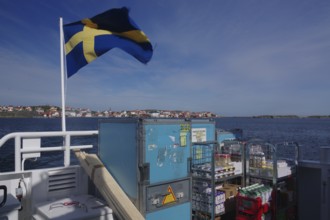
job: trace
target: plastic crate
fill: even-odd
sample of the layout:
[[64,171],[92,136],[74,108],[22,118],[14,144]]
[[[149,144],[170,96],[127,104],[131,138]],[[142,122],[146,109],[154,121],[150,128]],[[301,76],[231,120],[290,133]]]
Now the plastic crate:
[[236,200],[237,198],[237,211],[236,220],[261,220],[263,214],[267,212],[269,208],[268,204],[262,204],[262,200],[260,197],[254,198],[247,197],[242,195],[238,194]]

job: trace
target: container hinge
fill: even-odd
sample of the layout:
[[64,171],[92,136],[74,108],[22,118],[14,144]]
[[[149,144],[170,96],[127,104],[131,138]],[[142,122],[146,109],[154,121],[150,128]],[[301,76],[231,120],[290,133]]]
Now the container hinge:
[[150,180],[150,164],[148,163],[143,163],[145,164],[141,164],[139,165],[140,175],[140,180],[141,182],[145,182]]
[[187,173],[191,174],[189,173],[191,173],[192,162],[192,158],[190,157],[188,158],[187,159]]

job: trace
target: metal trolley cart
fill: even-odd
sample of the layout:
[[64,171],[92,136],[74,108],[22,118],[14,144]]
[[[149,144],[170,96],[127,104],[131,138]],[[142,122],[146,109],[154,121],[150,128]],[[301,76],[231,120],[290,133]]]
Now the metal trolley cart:
[[[242,178],[242,168],[240,167],[240,172],[235,174],[235,168],[230,161],[230,156],[229,152],[232,147],[241,147],[240,142],[234,141],[228,142],[220,148],[217,142],[197,142],[192,144],[192,158],[191,167],[193,183],[192,184],[192,207],[194,215],[194,219],[216,219],[223,215],[229,211],[233,211],[235,208],[235,201],[233,200],[237,193],[238,185],[231,183],[237,178]],[[241,152],[242,148],[238,148],[241,156]],[[233,153],[237,153],[236,151],[232,151]]]
[[[271,194],[265,199],[263,196],[263,203],[259,208],[264,210],[264,205],[269,204],[269,211],[263,213],[260,219],[296,219],[296,206],[297,202],[296,195],[296,172],[298,153],[298,144],[285,142],[286,143],[275,144],[271,144],[261,140],[252,140],[247,143],[246,148],[246,186],[252,186],[255,184],[260,184],[260,187],[271,187]],[[256,198],[262,194],[262,190],[258,190],[252,194],[252,198]],[[238,204],[237,210],[241,209],[239,201]],[[242,213],[238,212],[237,217]]]
[[220,142],[219,150],[220,154],[218,155],[220,160],[216,161],[216,166],[222,166],[223,161],[221,157],[228,157],[228,165],[233,169],[235,177],[237,177],[234,182],[239,185],[241,186],[245,186],[245,162],[244,144],[242,141],[236,140],[226,140],[221,143]]

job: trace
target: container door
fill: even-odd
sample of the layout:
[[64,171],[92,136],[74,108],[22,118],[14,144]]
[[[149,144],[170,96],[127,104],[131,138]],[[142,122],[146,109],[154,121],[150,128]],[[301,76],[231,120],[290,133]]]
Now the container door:
[[137,149],[136,145],[137,135],[137,123],[134,121],[125,120],[119,121],[120,120],[113,121],[109,121],[101,122],[99,125],[99,142],[98,155],[103,163],[110,173],[111,173],[118,183],[133,201],[136,201],[138,196],[137,187],[138,182],[137,179]]
[[321,158],[321,164],[322,168],[321,181],[321,218],[322,220],[326,220],[330,219],[330,208],[329,210],[330,204],[330,147],[322,147],[320,148]]
[[321,199],[322,205],[321,212],[322,220],[325,220],[330,218],[330,208],[329,210],[330,202],[330,165],[322,169],[322,186]]
[[187,178],[185,179],[168,182],[164,182],[160,184],[156,184],[147,186],[146,191],[147,195],[146,206],[146,220],[157,220],[161,219],[179,220],[191,219],[191,192],[191,178]]
[[150,180],[149,178],[150,184],[184,178],[189,176],[188,163],[188,159],[190,155],[190,124],[183,121],[180,123],[159,123],[145,124],[144,128],[145,136],[145,142],[144,146],[145,156],[145,163],[149,163],[150,167],[149,174]]
[[156,212],[148,213],[146,216],[146,220],[190,220],[191,218],[191,210],[190,203],[182,203],[184,204],[174,206],[170,208],[161,210]]
[[313,167],[311,165],[304,163],[306,164],[300,164],[298,168],[298,177],[297,186],[299,199],[298,200],[298,212],[299,220],[321,219],[321,212],[320,205],[321,195],[320,191],[321,181],[321,169],[318,167]]

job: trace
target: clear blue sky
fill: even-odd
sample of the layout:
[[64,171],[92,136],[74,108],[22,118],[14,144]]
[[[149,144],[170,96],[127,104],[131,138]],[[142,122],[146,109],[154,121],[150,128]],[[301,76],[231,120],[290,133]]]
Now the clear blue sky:
[[67,106],[90,108],[94,110],[126,110],[155,108],[160,109],[199,111],[210,111],[227,116],[248,116],[264,114],[330,115],[330,0],[161,0],[62,0],[0,0],[1,33],[0,38],[0,105],[61,105],[60,86],[60,68],[59,17],[63,17],[65,24],[98,14],[111,8],[126,6],[130,9],[130,15],[149,38],[154,46],[154,56],[146,66],[119,49],[112,50],[85,67],[67,81]]

